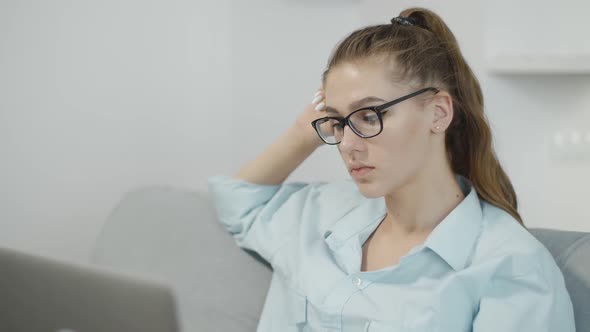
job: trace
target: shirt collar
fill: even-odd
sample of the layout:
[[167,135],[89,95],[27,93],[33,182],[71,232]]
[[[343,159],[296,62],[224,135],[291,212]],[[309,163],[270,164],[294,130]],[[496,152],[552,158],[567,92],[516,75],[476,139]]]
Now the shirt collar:
[[382,221],[385,216],[387,211],[384,202],[383,198],[368,199],[359,194],[359,197],[353,198],[348,204],[344,204],[345,208],[338,215],[335,222],[327,229],[324,232],[324,239],[332,250],[336,250],[360,233],[372,232],[371,229],[373,229]]
[[[424,242],[423,247],[427,247],[443,259],[455,270],[461,270],[466,266],[481,231],[482,221],[482,212],[479,198],[470,181],[459,175],[455,176],[465,196],[462,202],[445,217],[434,229]],[[334,251],[340,250],[343,245],[351,240],[358,241],[359,236],[364,241],[373,231],[385,217],[387,209],[383,198],[375,199],[367,199],[362,196],[357,197],[349,202],[339,215],[336,222],[330,227],[324,231],[323,237],[330,248]]]
[[467,265],[482,228],[482,207],[476,191],[469,180],[457,174],[456,177],[464,193],[465,197],[462,202],[445,217],[434,229],[425,241],[424,246],[429,248],[449,264],[455,270],[461,270]]

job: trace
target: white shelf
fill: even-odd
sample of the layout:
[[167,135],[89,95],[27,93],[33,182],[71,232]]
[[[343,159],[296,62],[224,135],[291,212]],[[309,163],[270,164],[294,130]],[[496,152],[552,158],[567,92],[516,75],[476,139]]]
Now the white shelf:
[[573,74],[578,75],[582,74],[586,75],[590,74],[590,54],[553,55],[533,54],[524,54],[522,55],[498,55],[490,58],[488,62],[488,70],[493,73],[498,74]]

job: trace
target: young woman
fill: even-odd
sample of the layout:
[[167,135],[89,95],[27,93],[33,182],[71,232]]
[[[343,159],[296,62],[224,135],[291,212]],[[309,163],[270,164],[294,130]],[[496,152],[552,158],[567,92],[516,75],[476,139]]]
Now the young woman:
[[[517,199],[511,183],[495,156],[490,129],[483,112],[483,97],[479,83],[460,52],[456,39],[440,17],[427,9],[413,8],[404,11],[389,24],[373,26],[353,32],[340,43],[330,57],[321,88],[311,105],[298,117],[291,128],[256,159],[244,166],[235,177],[217,176],[209,180],[220,220],[241,247],[256,251],[272,265],[274,274],[257,331],[474,331],[478,332],[575,331],[572,306],[562,275],[549,252],[526,230],[517,211]],[[330,183],[283,183],[290,173],[319,146],[324,143],[336,145],[353,180]]]

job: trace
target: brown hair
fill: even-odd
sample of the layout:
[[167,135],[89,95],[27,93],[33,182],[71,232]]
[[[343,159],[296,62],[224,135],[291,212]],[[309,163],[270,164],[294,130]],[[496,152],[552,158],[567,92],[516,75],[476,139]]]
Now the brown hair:
[[452,32],[439,16],[430,10],[422,8],[410,8],[401,12],[399,16],[410,18],[415,25],[407,25],[396,22],[391,24],[371,26],[353,32],[338,44],[330,57],[323,80],[334,66],[344,62],[362,61],[370,57],[384,56],[395,61],[398,66],[396,74],[400,74],[402,79],[418,80],[421,85],[436,84],[444,89],[452,96],[454,115],[446,134],[446,146],[447,156],[453,171],[469,179],[482,199],[506,211],[522,224],[522,220],[517,210],[517,198],[511,182],[499,162],[493,149],[491,131],[484,112],[483,94],[477,79],[461,53],[457,42]]

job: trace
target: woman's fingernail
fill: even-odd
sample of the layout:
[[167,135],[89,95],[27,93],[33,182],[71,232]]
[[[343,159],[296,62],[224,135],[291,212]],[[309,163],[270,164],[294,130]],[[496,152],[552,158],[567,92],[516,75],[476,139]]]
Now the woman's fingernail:
[[321,100],[322,98],[322,96],[318,96],[314,97],[314,98],[311,103],[314,104]]
[[316,111],[320,111],[324,108],[325,104],[326,103],[322,102],[318,104],[315,108]]
[[321,94],[322,91],[318,90],[314,95],[315,96],[319,96],[317,95]]

